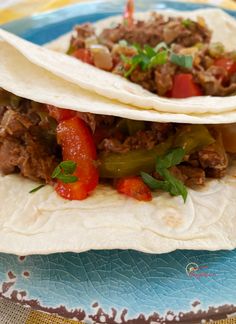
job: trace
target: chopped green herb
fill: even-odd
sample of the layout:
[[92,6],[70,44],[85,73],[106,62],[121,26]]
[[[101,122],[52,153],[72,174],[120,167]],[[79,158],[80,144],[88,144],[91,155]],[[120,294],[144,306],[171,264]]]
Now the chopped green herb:
[[40,185],[36,187],[29,191],[29,193],[33,193],[36,192],[45,186],[45,184],[41,184],[43,185]]
[[121,54],[122,61],[130,66],[128,70],[124,74],[125,77],[129,77],[132,72],[133,72],[139,65],[143,72],[158,65],[162,65],[168,62],[168,58],[173,63],[182,67],[188,68],[192,68],[193,62],[193,57],[190,55],[179,55],[171,51],[165,42],[160,42],[154,49],[148,45],[144,45],[143,50],[139,44],[134,44],[132,47],[136,49],[137,53],[136,55],[130,58],[126,57],[125,55]]
[[58,165],[54,170],[51,176],[52,178],[56,178],[60,175],[61,171],[60,165]]
[[182,25],[187,28],[194,24],[195,23],[191,20],[189,19],[185,19],[182,21]]
[[147,173],[145,172],[141,172],[141,176],[144,182],[148,185],[150,189],[154,190],[158,190],[158,189],[169,192],[169,185],[167,181],[161,181],[156,179]]
[[160,189],[170,193],[172,196],[176,196],[181,195],[185,203],[187,196],[187,190],[183,183],[171,174],[168,169],[169,168],[182,162],[185,152],[182,148],[177,148],[172,150],[165,155],[157,158],[156,171],[163,177],[164,181],[157,180],[153,177],[145,172],[141,172],[141,176],[144,182],[153,190]]
[[182,67],[191,69],[193,65],[193,57],[190,55],[179,55],[173,52],[171,52],[170,57],[170,61],[173,63]]
[[73,183],[77,181],[78,179],[78,177],[77,176],[69,175],[68,175],[61,174],[57,176],[57,179],[63,182],[64,183]]
[[65,174],[73,174],[75,172],[77,165],[74,161],[73,161],[67,160],[69,161],[64,161],[60,163],[60,166],[62,170],[63,170]]
[[181,195],[184,201],[185,202],[186,202],[187,196],[187,190],[184,184],[170,173],[167,169],[164,169],[163,172],[163,178],[168,182],[169,186],[168,190],[169,192],[172,196],[176,196]]
[[149,68],[151,68],[157,65],[162,65],[166,63],[168,58],[168,53],[165,49],[164,51],[162,51],[158,53],[153,57],[151,59],[149,64]]
[[183,160],[185,154],[185,150],[183,148],[179,147],[168,152],[165,156],[159,157],[157,157],[157,161],[156,168],[157,168],[159,173],[160,169],[167,169],[173,166],[180,164]]
[[144,53],[150,58],[154,57],[157,53],[156,52],[153,48],[148,45],[144,45]]
[[120,55],[120,56],[122,60],[125,64],[131,64],[131,58],[126,56],[123,54]]
[[78,179],[78,177],[73,175],[74,171],[75,172],[77,165],[74,161],[68,160],[69,161],[64,161],[59,164],[54,170],[51,176],[53,179],[57,179],[65,183],[72,183],[77,181]]

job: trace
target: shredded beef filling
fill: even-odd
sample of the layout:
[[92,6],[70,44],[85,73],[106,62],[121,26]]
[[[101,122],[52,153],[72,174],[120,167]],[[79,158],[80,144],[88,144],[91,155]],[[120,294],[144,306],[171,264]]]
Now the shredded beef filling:
[[190,25],[188,29],[184,27],[183,22],[182,24],[183,19],[174,17],[166,18],[161,15],[153,14],[150,20],[146,21],[137,21],[134,25],[130,27],[123,24],[120,24],[114,28],[104,29],[100,35],[99,34],[99,39],[102,44],[106,45],[111,48],[117,43],[121,40],[125,40],[132,44],[137,43],[141,45],[147,44],[154,47],[159,43],[163,41],[169,44],[175,43],[181,45],[185,47],[189,47],[194,45],[199,42],[203,43],[207,43],[210,41],[211,33],[206,27],[198,23]]
[[[56,141],[56,121],[49,116],[46,105],[36,103],[29,100],[19,98],[8,93],[0,90],[0,172],[4,174],[19,173],[23,176],[33,180],[45,181],[47,183],[51,183],[51,174],[54,169],[62,159],[61,150]],[[79,113],[78,116],[84,120],[91,129],[98,152],[98,157],[113,153],[123,154],[138,149],[151,150],[157,145],[164,142],[175,135],[182,128],[182,124],[135,121],[112,116],[98,115],[90,113]],[[223,145],[220,131],[213,127],[209,127],[211,134],[215,139],[214,143],[205,147],[190,155],[185,156],[184,161],[179,165],[171,168],[170,172],[188,186],[192,187],[203,185],[206,177],[220,178],[224,176],[228,165],[228,158]],[[152,175],[159,179],[160,177],[156,172]]]
[[[215,43],[210,43],[212,34],[206,25],[203,19],[199,18],[195,21],[190,20],[177,17],[165,17],[155,13],[146,21],[134,21],[133,25],[129,26],[123,23],[119,24],[114,27],[104,29],[101,33],[97,35],[93,26],[89,23],[80,25],[75,27],[75,34],[72,38],[69,53],[73,50],[84,48],[91,52],[91,57],[93,57],[93,64],[97,67],[124,76],[130,66],[122,60],[122,55],[128,58],[134,57],[137,53],[133,45],[138,44],[142,48],[146,45],[153,47],[164,41],[176,54],[193,56],[193,65],[191,70],[185,68],[168,62],[162,65],[157,65],[147,70],[144,70],[138,66],[132,71],[128,77],[129,80],[156,94],[169,97],[171,89],[173,88],[173,79],[176,74],[181,73],[191,73],[196,84],[201,90],[203,95],[220,96],[227,96],[236,94],[236,71],[228,76],[226,68],[219,66],[215,66],[215,60],[220,57],[224,57],[232,59],[236,62],[235,52],[221,52]],[[94,44],[101,47],[99,51],[93,49]],[[126,41],[127,45],[120,45],[121,41]]]
[[1,106],[0,131],[0,171],[4,174],[8,174],[17,172],[30,179],[35,180],[50,182],[52,171],[58,163],[58,159],[60,156],[60,151],[56,142],[56,137],[52,131],[49,118],[47,116],[47,112],[43,105],[37,104],[37,113],[29,100],[21,100],[18,106],[14,107],[9,104],[5,106]]

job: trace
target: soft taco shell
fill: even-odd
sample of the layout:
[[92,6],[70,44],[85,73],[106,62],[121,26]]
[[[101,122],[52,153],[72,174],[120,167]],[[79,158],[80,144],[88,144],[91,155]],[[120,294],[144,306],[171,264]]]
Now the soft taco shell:
[[[180,197],[171,197],[166,193],[156,193],[152,202],[139,202],[121,195],[111,188],[100,185],[89,198],[83,201],[67,201],[57,196],[52,187],[47,186],[33,194],[28,194],[37,184],[18,175],[0,176],[0,197],[2,204],[0,211],[0,252],[12,253],[20,255],[37,254],[44,254],[67,251],[80,252],[92,249],[133,249],[153,253],[163,253],[178,249],[205,249],[209,250],[232,249],[236,247],[236,240],[234,230],[234,225],[236,221],[236,172],[233,167],[225,179],[209,181],[203,189],[198,191],[189,190],[189,195],[185,205]],[[147,120],[157,120],[163,116],[171,121],[183,120],[188,122],[194,118],[201,122],[224,116],[229,122],[236,112],[207,116],[203,115],[196,117],[179,114],[161,114],[156,111],[136,109],[97,95],[81,88],[76,85],[58,77],[46,70],[32,63],[14,47],[1,40],[0,45],[1,64],[0,69],[0,87],[19,95],[33,100],[75,110],[111,114],[132,118]]]
[[[141,109],[153,109],[159,112],[190,114],[220,114],[235,111],[236,107],[236,96],[222,97],[213,97],[209,96],[195,97],[184,99],[170,99],[160,97],[145,90],[140,86],[130,82],[126,79],[108,72],[103,71],[61,53],[54,52],[50,52],[45,48],[41,48],[19,38],[0,29],[0,36],[7,42],[16,48],[29,60],[33,63],[44,68],[52,73],[85,89],[96,93],[107,98],[114,99],[125,104],[129,104]],[[167,11],[162,14],[171,15],[169,14],[193,18],[200,16],[204,18],[213,31],[213,41],[220,41],[225,45],[226,49],[236,49],[236,40],[235,36],[236,30],[236,21],[222,10],[216,9],[206,9],[189,12]],[[120,17],[115,17],[101,22],[97,25],[100,29],[105,26],[109,26],[112,21],[120,21]],[[150,13],[144,13],[137,15],[141,18],[147,18]]]

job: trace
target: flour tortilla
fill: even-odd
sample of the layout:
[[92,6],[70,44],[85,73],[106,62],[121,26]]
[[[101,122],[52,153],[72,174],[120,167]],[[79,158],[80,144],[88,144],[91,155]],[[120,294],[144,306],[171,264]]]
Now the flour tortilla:
[[[236,107],[236,96],[223,97],[213,97],[209,96],[195,97],[184,99],[170,99],[160,97],[147,91],[140,86],[129,81],[117,75],[104,71],[61,53],[55,52],[50,52],[48,49],[39,47],[8,33],[4,30],[0,30],[0,36],[7,42],[16,48],[29,60],[35,64],[44,68],[56,75],[79,86],[84,89],[94,92],[104,97],[117,100],[123,103],[132,105],[142,109],[153,109],[159,112],[190,114],[204,114],[209,113],[216,114],[235,111]],[[236,30],[236,21],[224,12],[218,9],[205,9],[189,12],[185,12],[171,11],[173,15],[195,18],[198,16],[204,17],[207,23],[213,31],[213,40],[222,42],[228,50],[236,49],[236,40],[235,36]],[[98,26],[100,29],[112,21],[116,21],[122,18],[109,18],[108,20],[100,22]],[[150,13],[145,13],[138,16],[142,18],[148,17]],[[171,12],[162,12],[170,16]]]
[[[0,197],[2,204],[0,211],[0,252],[12,253],[20,255],[39,254],[44,254],[69,251],[80,252],[92,249],[132,249],[152,253],[160,253],[169,252],[176,249],[205,249],[209,250],[232,249],[236,247],[236,238],[233,230],[236,219],[236,168],[232,167],[227,177],[221,180],[209,181],[205,187],[198,191],[190,191],[185,205],[181,197],[172,197],[165,193],[156,193],[152,202],[139,202],[119,194],[111,188],[100,185],[89,198],[83,201],[67,201],[57,196],[52,187],[47,186],[33,194],[29,194],[30,190],[39,184],[17,175],[0,176]],[[101,114],[102,108],[106,114],[116,111],[118,115],[130,117],[130,110],[135,116],[144,117],[149,120],[155,116],[159,116],[157,112],[130,108],[93,94],[74,85],[31,63],[14,48],[7,43],[0,41],[0,86],[16,94],[30,99],[63,107],[86,111],[97,109]],[[190,118],[187,114],[179,118]],[[198,120],[204,120],[202,116]]]
[[[185,205],[181,197],[172,197],[167,193],[155,193],[152,202],[140,202],[119,194],[112,188],[100,185],[89,198],[83,201],[68,201],[60,198],[50,186],[46,186],[34,194],[29,194],[30,190],[39,184],[17,175],[0,176],[0,197],[2,204],[0,211],[0,252],[12,253],[20,255],[41,254],[70,251],[75,252],[80,252],[92,249],[132,249],[152,253],[161,253],[168,252],[178,249],[199,249],[208,250],[231,249],[236,248],[236,239],[234,231],[234,225],[236,221],[236,166],[232,166],[225,179],[208,181],[205,187],[198,191],[189,190],[188,200]],[[0,40],[0,87],[20,96],[37,101],[75,110],[116,115],[135,119],[161,121],[196,122],[206,123],[213,122],[229,122],[236,121],[235,111],[218,114],[202,114],[196,115],[163,113],[153,110],[144,110],[100,96],[79,86],[74,82],[69,82],[37,64],[33,64],[12,41],[12,36],[10,35],[11,42]],[[46,56],[52,53],[36,47],[38,52],[42,51]]]

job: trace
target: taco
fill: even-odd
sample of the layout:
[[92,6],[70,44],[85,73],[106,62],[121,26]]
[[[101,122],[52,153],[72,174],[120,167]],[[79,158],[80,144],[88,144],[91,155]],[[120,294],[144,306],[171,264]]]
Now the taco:
[[[196,114],[213,114],[229,112],[235,110],[235,97],[229,90],[229,94],[226,101],[224,97],[206,95],[191,97],[183,99],[167,98],[148,91],[138,84],[131,82],[126,78],[120,76],[94,67],[93,65],[85,64],[80,60],[70,59],[64,55],[55,52],[49,55],[46,49],[42,50],[32,46],[27,42],[20,40],[13,36],[1,30],[0,34],[7,42],[11,43],[32,62],[73,83],[78,85],[82,88],[94,92],[107,98],[115,99],[123,103],[138,107],[142,109],[153,109],[159,112],[173,113]],[[222,11],[217,9],[206,9],[189,12],[162,12],[163,16],[179,16],[192,19],[194,23],[198,16],[204,18],[205,23],[212,32],[212,43],[223,43],[223,53],[232,56],[233,52],[236,47],[236,43],[234,35],[236,27],[236,23],[234,19]],[[99,22],[95,25],[96,31],[99,35],[112,22],[122,21],[122,17],[114,18]],[[214,88],[222,80],[222,76],[217,76],[216,83],[214,75],[210,74],[208,80],[211,84],[213,82]],[[150,13],[142,13],[136,15],[142,19],[149,19]],[[60,39],[53,44],[54,48],[60,45]],[[70,36],[66,45],[69,49]],[[224,75],[224,67],[219,67]],[[190,55],[181,55],[180,56],[188,57],[187,62]],[[222,46],[216,50],[222,51]],[[232,78],[232,84],[230,84],[230,89],[234,82]],[[227,88],[227,81],[223,86]],[[206,76],[204,71],[204,81]],[[159,51],[163,52],[162,47]],[[224,29],[224,33],[220,32]],[[192,74],[188,72],[184,74]],[[231,56],[230,60],[234,59]],[[168,47],[168,54],[170,52]],[[126,54],[124,56],[128,59]]]
[[[114,75],[65,56],[33,45],[1,30],[2,39],[0,49],[1,60],[0,73],[1,100],[0,165],[1,173],[0,196],[5,203],[1,211],[1,251],[22,254],[73,251],[79,252],[93,248],[130,248],[157,253],[170,251],[177,248],[206,249],[234,248],[236,243],[232,230],[235,219],[235,169],[234,165],[235,143],[235,125],[222,123],[236,120],[233,107],[219,113],[179,114],[137,108],[98,95],[101,88],[98,78],[96,88],[88,89],[74,79],[67,80],[68,70],[59,72],[57,68],[63,61],[69,69],[76,66],[83,67],[96,74],[104,73],[112,80],[118,80],[124,88],[119,88],[120,93],[130,82]],[[131,83],[131,89],[135,89],[137,85]]]

